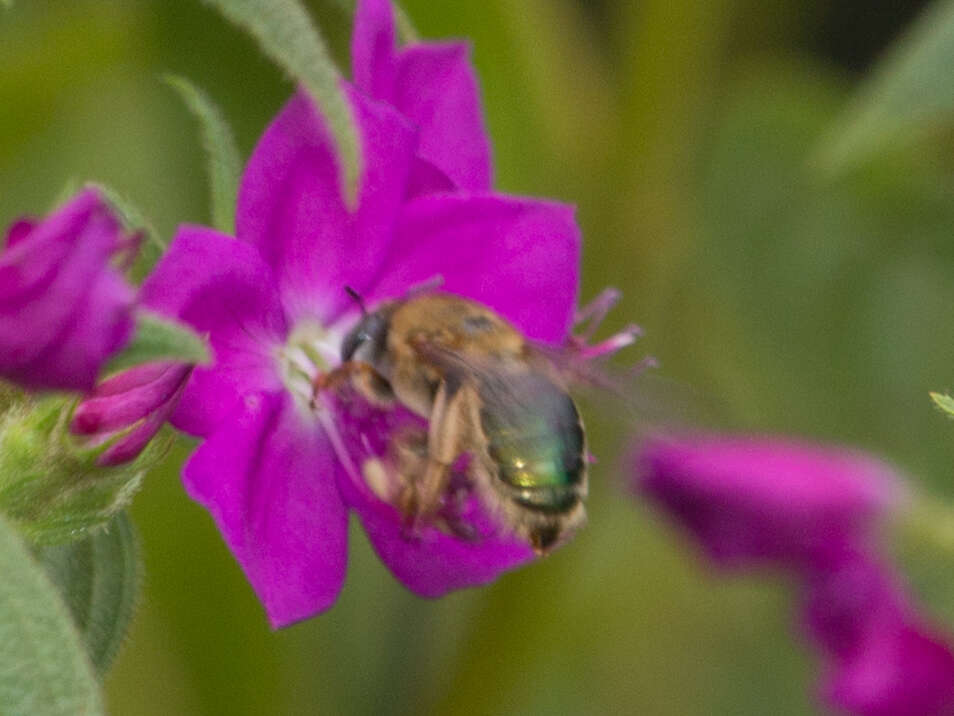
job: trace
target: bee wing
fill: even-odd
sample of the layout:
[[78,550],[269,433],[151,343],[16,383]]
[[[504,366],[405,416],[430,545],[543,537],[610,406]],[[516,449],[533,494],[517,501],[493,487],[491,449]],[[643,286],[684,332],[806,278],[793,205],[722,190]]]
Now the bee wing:
[[543,421],[550,423],[549,429],[574,429],[580,420],[565,387],[565,381],[547,360],[542,361],[534,352],[528,361],[516,360],[496,361],[429,342],[423,341],[415,345],[420,354],[442,370],[448,390],[452,393],[461,385],[470,384],[475,388],[487,416],[491,416],[496,429],[507,432],[518,433],[526,430],[528,423]]
[[531,350],[561,375],[573,394],[585,404],[592,403],[600,413],[613,412],[642,431],[647,429],[700,427],[717,423],[719,410],[714,402],[687,384],[661,375],[657,372],[654,359],[644,359],[634,366],[623,368],[610,363],[606,357],[588,357],[572,342],[558,346],[531,342]]
[[[657,374],[651,365],[644,361],[627,370],[611,365],[604,357],[588,358],[572,343],[558,346],[528,341],[526,371],[519,371],[513,366],[480,358],[426,341],[416,345],[422,356],[441,368],[450,383],[458,385],[469,382],[479,387],[482,400],[504,418],[512,410],[522,415],[527,406],[539,407],[551,393],[553,385],[563,386],[596,414],[612,416],[639,432],[661,428],[682,429],[717,424],[719,411],[714,403],[686,384]],[[549,378],[542,381],[532,376]]]

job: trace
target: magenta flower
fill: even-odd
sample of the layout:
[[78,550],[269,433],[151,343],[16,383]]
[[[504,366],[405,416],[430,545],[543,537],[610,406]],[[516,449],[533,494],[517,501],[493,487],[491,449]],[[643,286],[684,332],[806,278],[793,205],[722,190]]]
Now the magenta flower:
[[355,87],[374,98],[390,104],[415,126],[419,134],[419,142],[408,188],[409,195],[452,188],[472,191],[487,191],[492,185],[490,143],[484,128],[477,78],[469,59],[469,46],[462,42],[418,43],[398,49],[396,45],[393,11],[389,0],[358,0],[352,42],[352,70]]
[[843,545],[815,563],[803,576],[806,586],[805,622],[808,632],[825,651],[830,661],[826,696],[831,703],[849,712],[869,716],[893,716],[954,713],[954,651],[924,623],[891,570],[872,556],[873,549],[860,545]]
[[555,342],[565,339],[576,298],[579,236],[571,208],[549,202],[484,193],[434,193],[408,200],[418,160],[418,131],[392,108],[349,90],[362,140],[365,166],[357,209],[351,213],[341,199],[338,158],[323,120],[304,92],[295,96],[266,130],[242,176],[237,213],[237,240],[201,227],[183,227],[142,289],[142,302],[207,334],[215,363],[195,368],[170,422],[204,440],[183,470],[187,492],[208,508],[263,603],[273,626],[280,627],[330,607],[342,586],[346,565],[347,510],[357,511],[381,559],[407,587],[426,597],[484,582],[533,557],[530,547],[493,525],[466,489],[450,495],[438,523],[409,535],[395,506],[380,452],[389,431],[410,419],[399,412],[383,413],[327,392],[312,407],[312,380],[339,363],[341,340],[361,315],[343,287],[355,287],[370,305],[403,295],[410,287],[441,275],[442,289],[476,299],[495,309],[536,340]]
[[92,387],[104,362],[129,340],[133,326],[131,315],[135,292],[110,263],[116,252],[130,245],[123,235],[118,222],[100,196],[93,189],[86,189],[42,221],[20,220],[10,228],[0,259],[0,376],[32,389],[88,390]]
[[183,363],[155,362],[137,366],[110,377],[99,384],[76,408],[70,426],[71,433],[87,437],[91,445],[110,444],[97,458],[97,463],[104,466],[120,464],[135,459],[175,410],[193,367]]
[[826,697],[833,705],[864,716],[954,713],[954,651],[921,620],[890,569],[877,556],[877,528],[889,510],[897,505],[900,492],[897,476],[886,466],[864,455],[774,439],[699,436],[651,439],[639,450],[633,486],[656,502],[696,538],[719,567],[734,568],[765,564],[786,568],[802,583],[805,597],[804,620],[807,633],[820,646],[830,665]]
[[799,565],[812,560],[816,553],[868,529],[891,503],[895,492],[894,474],[880,463],[857,453],[833,451],[783,440],[748,438],[699,437],[681,440],[654,439],[644,446],[641,457],[639,489],[654,499],[693,533],[713,560],[727,566],[743,566],[763,562]]

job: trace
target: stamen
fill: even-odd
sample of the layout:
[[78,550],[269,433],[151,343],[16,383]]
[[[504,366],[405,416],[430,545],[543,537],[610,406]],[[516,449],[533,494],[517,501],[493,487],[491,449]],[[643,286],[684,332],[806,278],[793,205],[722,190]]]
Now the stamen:
[[416,284],[407,289],[403,299],[410,299],[422,294],[428,293],[441,287],[444,283],[444,277],[440,274],[436,274]]
[[630,377],[637,377],[646,371],[655,369],[659,367],[659,362],[654,356],[646,356],[630,369],[629,373]]
[[361,476],[357,468],[345,446],[340,434],[334,421],[331,416],[331,411],[322,406],[316,406],[315,413],[330,442],[333,449],[346,472],[355,484],[361,484],[362,480]]
[[574,320],[574,327],[585,326],[576,336],[584,343],[590,340],[608,313],[620,299],[622,294],[617,288],[607,287],[597,297],[577,311]]
[[581,342],[581,337],[575,337],[576,341],[580,341],[580,356],[585,359],[591,359],[614,353],[622,348],[633,344],[642,334],[642,329],[634,324],[632,324],[613,336],[599,343],[592,346],[587,346]]

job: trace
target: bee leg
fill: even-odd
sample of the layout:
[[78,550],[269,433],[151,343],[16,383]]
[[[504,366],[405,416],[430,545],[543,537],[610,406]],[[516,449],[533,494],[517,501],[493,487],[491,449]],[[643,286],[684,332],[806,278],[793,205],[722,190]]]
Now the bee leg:
[[393,403],[394,395],[390,385],[370,364],[359,361],[348,361],[328,372],[317,375],[312,382],[312,396],[310,404],[312,409],[316,409],[318,396],[324,390],[338,390],[344,385],[350,385],[373,404],[385,407],[389,406]]
[[455,385],[442,381],[436,394],[429,423],[426,457],[421,475],[410,480],[408,493],[402,501],[409,525],[414,531],[424,521],[438,512],[450,475],[451,466],[466,449],[470,432],[468,428],[470,411],[467,390],[460,390],[459,384]]

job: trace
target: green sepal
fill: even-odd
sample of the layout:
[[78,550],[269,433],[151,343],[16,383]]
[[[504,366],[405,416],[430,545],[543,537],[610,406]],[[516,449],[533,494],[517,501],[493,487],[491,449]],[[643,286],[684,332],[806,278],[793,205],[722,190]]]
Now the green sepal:
[[69,612],[47,575],[7,521],[0,518],[0,610],[0,712],[9,716],[94,716],[103,713],[98,683],[92,666]]
[[149,272],[167,248],[167,244],[154,225],[130,199],[109,186],[100,182],[93,182],[88,185],[97,190],[116,213],[127,232],[141,235],[145,240],[139,243],[137,254],[130,270],[130,274],[133,280],[138,282]]
[[188,326],[139,308],[135,317],[135,332],[133,337],[123,350],[111,359],[104,370],[104,375],[110,375],[140,364],[157,361],[176,361],[185,363],[204,364],[210,362],[210,353],[206,342]]
[[954,398],[946,394],[935,392],[928,393],[938,409],[945,413],[950,418],[954,419]]
[[241,168],[241,161],[231,129],[220,110],[210,98],[187,78],[175,75],[167,75],[162,79],[178,93],[191,112],[199,120],[204,147],[208,162],[208,176],[210,187],[212,226],[225,233],[233,235],[237,190]]
[[96,189],[119,217],[125,229],[131,232],[141,232],[145,235],[147,242],[154,244],[163,250],[167,247],[166,243],[160,236],[158,231],[137,206],[132,203],[128,198],[111,187],[100,182],[94,182],[89,185]]
[[104,676],[119,650],[129,626],[135,607],[141,578],[138,545],[134,529],[126,513],[116,514],[104,528],[94,531],[82,540],[38,549],[39,560],[70,610],[75,625],[85,643],[88,654],[100,678]]
[[263,52],[279,65],[296,81],[304,85],[319,107],[334,137],[341,156],[343,168],[344,195],[348,206],[356,206],[358,189],[362,168],[361,150],[355,117],[340,85],[340,72],[334,63],[322,37],[312,22],[306,10],[298,0],[205,0],[233,22],[247,30],[257,41]]
[[67,427],[74,401],[55,397],[48,397],[15,406],[0,418],[0,509],[25,537],[37,544],[55,544],[83,538],[92,530],[101,527],[126,506],[140,486],[145,473],[165,455],[172,441],[168,433],[159,435],[150,442],[135,460],[118,466],[100,466],[96,460],[109,445],[87,446],[68,433]]

